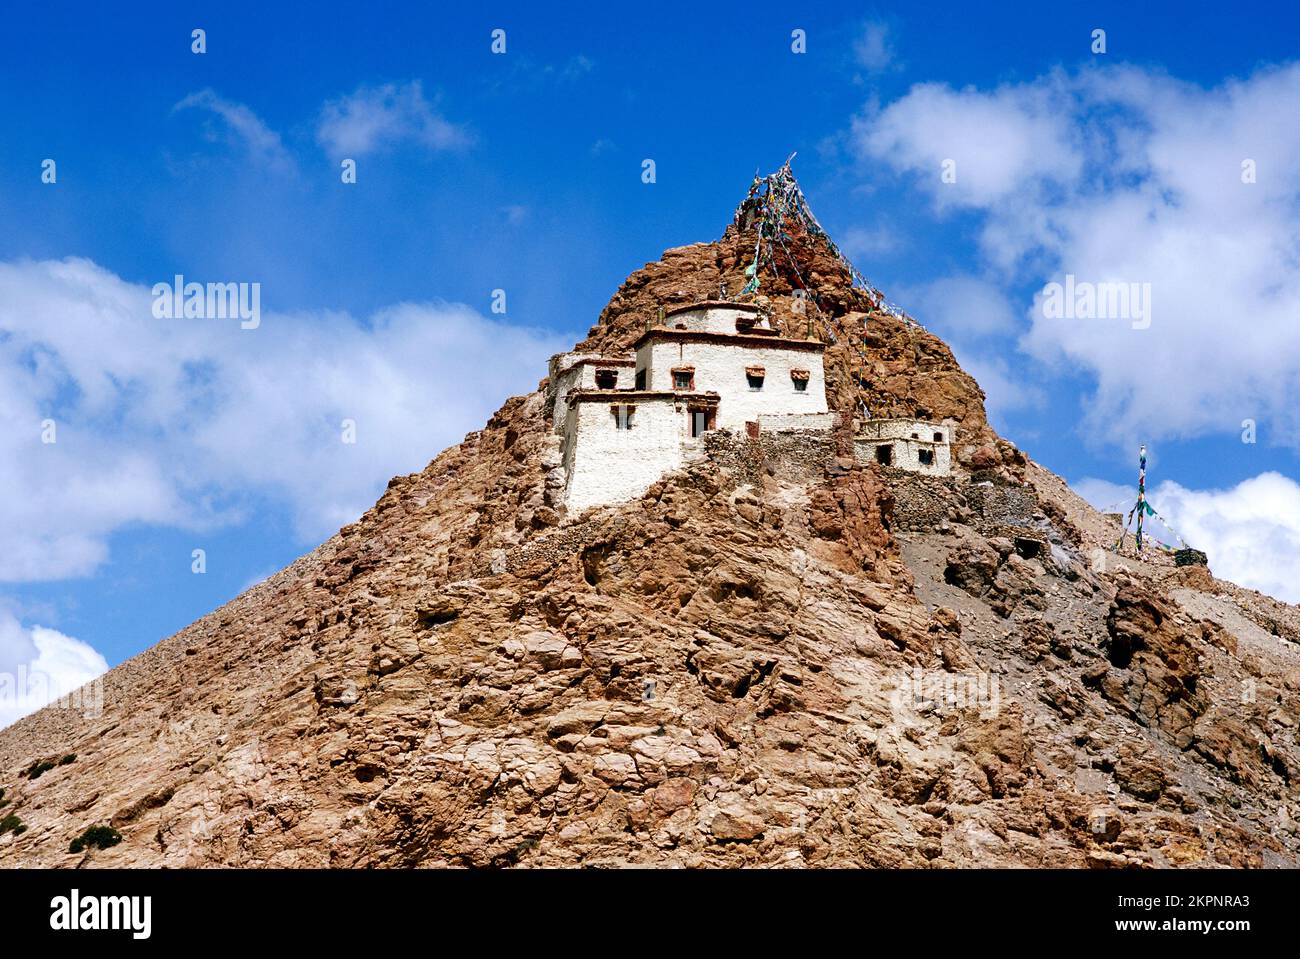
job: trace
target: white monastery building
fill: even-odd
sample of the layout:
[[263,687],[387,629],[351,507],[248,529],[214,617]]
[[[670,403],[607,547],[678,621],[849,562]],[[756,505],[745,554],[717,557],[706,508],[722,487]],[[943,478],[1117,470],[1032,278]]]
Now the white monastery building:
[[[754,305],[711,301],[670,310],[633,344],[633,355],[560,354],[550,359],[548,390],[555,432],[560,434],[565,483],[564,504],[572,516],[589,507],[635,499],[657,480],[703,454],[702,435],[717,428],[755,437],[762,431],[831,430],[836,416],[827,409],[822,342],[781,336]],[[869,421],[875,432],[854,442],[860,456],[907,469],[944,474],[950,471],[949,427],[906,421]],[[895,450],[888,460],[880,459],[879,446],[888,439]]]

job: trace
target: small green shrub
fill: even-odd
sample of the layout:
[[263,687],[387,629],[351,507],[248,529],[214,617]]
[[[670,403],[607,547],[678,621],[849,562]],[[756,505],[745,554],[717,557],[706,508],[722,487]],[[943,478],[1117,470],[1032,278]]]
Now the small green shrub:
[[73,853],[78,853],[89,847],[101,849],[105,849],[118,844],[122,839],[121,834],[115,829],[109,826],[97,825],[88,828],[79,836],[71,841],[69,851]]
[[26,772],[27,778],[34,780],[38,778],[45,772],[55,768],[55,763],[47,760],[41,760],[33,764]]
[[26,827],[16,815],[10,814],[0,819],[0,836],[9,831],[13,831],[16,835],[26,831]]
[[63,766],[73,763],[77,758],[76,754],[69,754],[64,756],[63,756],[58,765]]

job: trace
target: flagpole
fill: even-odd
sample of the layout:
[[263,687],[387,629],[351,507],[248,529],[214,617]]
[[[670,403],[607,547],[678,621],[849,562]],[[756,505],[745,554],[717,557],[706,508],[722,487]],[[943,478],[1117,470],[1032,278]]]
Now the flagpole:
[[1136,548],[1140,554],[1143,547],[1143,523],[1145,507],[1146,447],[1143,443],[1140,449],[1140,464],[1137,507]]

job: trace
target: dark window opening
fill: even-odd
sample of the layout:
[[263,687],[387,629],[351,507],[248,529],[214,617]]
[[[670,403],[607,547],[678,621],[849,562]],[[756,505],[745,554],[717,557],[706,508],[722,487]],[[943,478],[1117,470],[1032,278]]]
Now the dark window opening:
[[675,369],[672,372],[674,390],[680,390],[689,391],[694,389],[694,371],[691,369]]
[[746,368],[746,374],[748,385],[751,390],[762,390],[765,376],[765,370],[763,367],[755,366]]
[[612,390],[616,388],[617,382],[617,372],[613,370],[608,370],[602,369],[596,371],[595,378],[596,388],[602,390]]
[[715,428],[716,410],[709,408],[691,408],[689,412],[690,418],[690,435],[697,438],[705,432]]
[[1031,559],[1038,556],[1041,552],[1044,544],[1037,540],[1026,537],[1016,537],[1014,541],[1016,552],[1022,557],[1026,559]]
[[912,439],[919,439],[919,433],[914,432],[910,435]]
[[933,465],[934,459],[934,454],[932,450],[928,449],[922,449],[918,451],[918,457],[921,465],[928,466]]
[[939,443],[944,442],[944,434],[940,432],[936,432],[933,434],[934,442]]
[[616,430],[629,430],[633,428],[634,424],[635,405],[617,404],[610,407],[615,423]]
[[808,371],[804,370],[792,370],[791,375],[794,388],[796,392],[806,392],[810,375]]
[[793,379],[794,388],[796,392],[806,392],[808,384],[808,380],[804,379]]
[[642,390],[646,389],[646,368],[641,369],[636,371],[635,378],[635,388],[638,390]]
[[886,465],[892,465],[892,455],[893,449],[892,445],[885,444],[877,446],[875,452],[876,460],[879,464]]

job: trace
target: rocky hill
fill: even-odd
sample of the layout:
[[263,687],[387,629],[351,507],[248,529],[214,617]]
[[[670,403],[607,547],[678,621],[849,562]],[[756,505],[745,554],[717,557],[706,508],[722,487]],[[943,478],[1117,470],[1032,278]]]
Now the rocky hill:
[[[827,398],[845,425],[822,444],[791,451],[763,438],[711,437],[710,455],[655,484],[641,500],[568,517],[556,489],[557,455],[542,383],[417,473],[395,478],[373,508],[310,555],[103,677],[103,714],[51,706],[0,732],[1,866],[917,866],[1296,866],[1300,620],[1295,609],[1154,555],[1116,555],[1117,527],[988,426],[979,387],[940,340],[891,311],[859,285],[822,236],[799,235],[766,274],[756,300],[784,333],[826,340]],[[625,350],[661,309],[742,291],[759,229],[742,211],[719,241],[676,249],[628,277],[578,350]],[[850,455],[853,420],[867,414],[939,420],[955,426],[955,476],[938,480],[861,462]],[[97,824],[119,831],[120,844],[71,852],[69,841]]]

